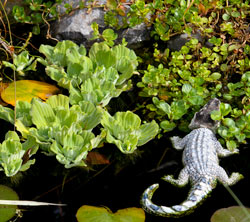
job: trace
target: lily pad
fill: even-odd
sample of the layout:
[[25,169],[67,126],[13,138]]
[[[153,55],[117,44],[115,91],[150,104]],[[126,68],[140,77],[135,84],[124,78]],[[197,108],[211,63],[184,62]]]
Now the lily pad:
[[229,221],[238,222],[250,222],[250,209],[238,206],[231,206],[233,207],[224,208],[220,209],[215,212],[211,218],[211,222],[231,222]]
[[77,217],[78,222],[144,222],[145,220],[145,215],[144,211],[140,208],[128,208],[119,210],[115,213],[113,213],[107,208],[84,205],[78,209],[76,217]]
[[[9,220],[14,216],[16,212],[17,206],[13,205],[0,205],[0,222],[5,222]],[[18,200],[19,198],[16,192],[10,188],[6,186],[2,185],[0,185],[0,200]]]

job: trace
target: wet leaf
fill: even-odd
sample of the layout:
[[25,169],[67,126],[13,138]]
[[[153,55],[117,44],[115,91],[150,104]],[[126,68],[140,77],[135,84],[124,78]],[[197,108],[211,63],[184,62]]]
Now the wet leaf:
[[211,222],[231,222],[229,221],[238,222],[249,222],[250,220],[250,209],[238,206],[231,206],[233,207],[224,208],[220,209],[215,212],[211,218]]
[[[0,205],[0,222],[5,222],[12,218],[15,214],[16,212],[17,206],[13,205]],[[0,200],[18,200],[19,198],[16,192],[10,188],[6,186],[2,185],[0,185]]]
[[145,214],[143,210],[139,208],[128,208],[119,210],[115,213],[113,213],[107,208],[101,207],[97,207],[85,205],[82,206],[82,207],[78,209],[76,217],[77,217],[78,222],[144,222],[145,220]]
[[[14,107],[17,100],[21,101],[25,101],[29,102],[35,97],[45,100],[52,95],[57,93],[59,90],[56,86],[43,82],[31,80],[18,80],[20,81],[16,81],[16,83],[12,82],[1,94],[2,99],[7,103],[13,105]],[[15,96],[15,86],[16,88],[16,99]]]

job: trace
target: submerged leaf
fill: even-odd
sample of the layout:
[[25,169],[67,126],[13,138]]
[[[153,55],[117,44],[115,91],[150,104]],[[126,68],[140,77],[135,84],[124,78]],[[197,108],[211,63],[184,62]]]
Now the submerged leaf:
[[92,165],[110,164],[110,162],[105,155],[101,154],[97,152],[91,151],[90,153],[89,151],[87,158],[86,157],[86,162]]
[[13,82],[1,93],[1,97],[5,102],[14,106],[17,100],[31,102],[32,98],[36,97],[37,98],[41,98],[39,99],[45,100],[52,95],[58,93],[59,89],[53,85],[43,82],[31,80],[18,80],[20,81]]
[[84,205],[78,209],[76,217],[77,217],[78,222],[144,222],[145,220],[145,215],[144,211],[140,208],[128,208],[119,210],[115,213],[113,213],[107,208],[101,207],[97,207],[85,205]]

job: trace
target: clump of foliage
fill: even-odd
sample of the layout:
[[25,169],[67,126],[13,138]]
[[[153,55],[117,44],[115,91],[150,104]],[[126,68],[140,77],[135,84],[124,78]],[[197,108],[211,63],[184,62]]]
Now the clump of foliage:
[[[88,55],[84,46],[79,46],[70,41],[61,41],[55,46],[41,45],[40,52],[44,54],[46,58],[39,57],[34,63],[38,61],[44,65],[46,73],[62,87],[68,90],[70,96],[60,95],[56,95],[52,96],[44,102],[37,98],[33,98],[31,102],[23,101],[15,101],[15,110],[6,107],[0,106],[0,118],[13,123],[22,136],[25,141],[23,149],[17,133],[11,134],[11,139],[21,150],[17,149],[18,155],[14,153],[16,159],[12,162],[5,158],[1,159],[3,168],[9,169],[10,173],[5,170],[6,176],[12,176],[20,170],[27,169],[35,160],[30,160],[24,163],[23,156],[27,150],[27,143],[31,145],[30,139],[36,148],[33,152],[29,151],[30,156],[36,152],[39,147],[45,153],[55,156],[57,160],[67,168],[78,166],[86,166],[85,160],[89,151],[99,146],[104,142],[113,143],[124,153],[128,154],[134,152],[138,146],[142,145],[154,138],[158,131],[158,126],[156,122],[147,123],[141,124],[140,117],[131,112],[118,112],[112,117],[105,108],[113,97],[117,97],[123,92],[131,88],[132,84],[130,79],[136,70],[137,64],[137,57],[133,51],[127,48],[124,44],[115,46],[111,48],[106,42],[96,43],[90,49]],[[22,53],[17,58],[26,58],[21,69],[23,74],[30,69],[25,69],[32,61]],[[12,148],[5,145],[10,137],[8,135],[2,145],[7,149],[3,149],[4,155],[12,158]],[[18,71],[14,59],[14,64],[8,63],[4,63],[15,71]],[[93,133],[93,128],[98,128],[99,136]]]
[[[137,0],[131,2],[130,8],[125,7],[128,2],[109,0],[106,5],[108,11],[105,16],[105,21],[113,27],[119,28],[126,27],[132,27],[140,24],[143,22],[149,26],[153,26],[152,36],[154,34],[156,38],[164,41],[169,40],[170,37],[177,34],[186,33],[191,34],[193,30],[198,30],[207,36],[213,37],[216,33],[221,33],[216,29],[220,28],[222,32],[233,36],[237,38],[243,38],[247,36],[247,32],[242,31],[247,28],[247,24],[244,20],[248,14],[249,6],[248,1],[219,1],[200,1],[196,0],[192,1],[184,0],[168,0],[164,1],[158,0],[153,1]],[[118,17],[118,15],[125,16],[122,21]],[[237,30],[234,29],[238,26]]]
[[[56,19],[54,18],[58,17],[58,13],[56,8],[57,4],[56,5],[53,1],[35,0],[24,0],[21,5],[15,5],[12,10],[12,13],[16,21],[22,23],[28,24],[32,24],[33,25],[32,32],[34,34],[40,34],[40,25],[41,25],[49,22],[46,20]],[[60,3],[61,1],[62,0],[58,1],[58,0],[55,2]]]
[[[143,23],[153,27],[151,34],[157,39],[169,40],[171,36],[184,33],[190,36],[190,40],[180,51],[172,52],[168,49],[158,48],[158,44],[154,43],[154,62],[150,61],[147,70],[142,70],[142,79],[136,84],[141,90],[138,96],[145,97],[139,106],[143,111],[146,119],[158,119],[164,132],[168,132],[177,127],[184,131],[188,131],[188,124],[194,113],[212,97],[218,97],[223,101],[221,111],[212,115],[214,119],[220,120],[222,124],[218,130],[219,135],[223,138],[220,142],[225,142],[228,149],[234,149],[240,143],[246,143],[246,139],[250,137],[249,120],[249,71],[250,67],[249,58],[249,34],[247,18],[250,6],[248,1],[189,1],[183,0],[175,1],[171,0],[163,1],[158,0],[154,1],[135,0],[127,10],[121,0],[118,4],[113,1],[109,1],[106,22],[114,27],[133,26]],[[126,22],[121,26],[117,14],[121,15],[121,9],[127,15]],[[196,35],[200,36],[199,41],[191,37]]]
[[23,171],[27,170],[30,166],[30,165],[35,163],[35,159],[30,160],[29,158],[34,154],[36,153],[38,149],[38,145],[33,137],[29,136],[28,136],[27,140],[23,143],[20,142],[20,139],[16,132],[12,131],[10,131],[6,133],[5,139],[1,145],[0,143],[0,163],[1,167],[0,169],[3,170],[6,175],[7,176],[11,176],[15,175],[18,171]]
[[76,104],[80,101],[85,100],[89,101],[96,105],[106,106],[109,102],[111,98],[119,96],[123,91],[128,90],[131,86],[131,81],[127,81],[133,74],[137,65],[137,58],[134,52],[123,45],[118,45],[111,48],[104,42],[102,43],[94,43],[89,52],[89,57],[86,56],[86,49],[82,46],[78,46],[74,43],[70,41],[64,41],[59,43],[54,47],[41,45],[40,50],[46,57],[46,60],[38,60],[46,66],[46,73],[54,80],[58,82],[58,85],[69,90],[70,94],[70,100],[71,104]]
[[[250,114],[249,88],[250,84],[249,77],[248,52],[242,48],[243,46],[238,43],[225,43],[219,38],[214,37],[208,40],[214,46],[210,47],[206,47],[199,43],[197,39],[192,39],[178,51],[170,53],[167,49],[162,57],[158,50],[155,54],[157,60],[161,62],[158,66],[150,65],[144,73],[141,81],[136,85],[141,88],[140,96],[152,98],[152,102],[143,105],[149,110],[148,117],[160,120],[160,127],[166,132],[173,130],[177,125],[182,130],[187,131],[188,124],[193,115],[209,98],[214,97],[222,98],[223,102],[220,112],[213,115],[214,119],[221,120],[222,124],[218,130],[219,135],[225,140],[228,148],[233,149],[240,143],[246,143],[246,138],[250,138],[249,118]],[[236,56],[236,52],[240,54],[240,57]]]

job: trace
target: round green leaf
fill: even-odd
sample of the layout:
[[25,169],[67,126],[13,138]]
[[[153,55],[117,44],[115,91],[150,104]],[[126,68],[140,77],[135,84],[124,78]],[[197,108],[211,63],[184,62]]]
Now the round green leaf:
[[173,122],[167,121],[169,120],[165,120],[160,123],[160,127],[166,131],[167,132],[172,131],[176,126],[177,125]]
[[220,209],[215,212],[211,218],[211,222],[228,222],[232,221],[237,222],[246,222],[250,221],[250,210],[249,208],[245,208],[238,206],[231,206],[233,207],[224,208]]
[[115,213],[113,213],[107,208],[101,207],[97,207],[85,205],[83,205],[83,206],[79,208],[76,215],[78,222],[144,222],[145,220],[145,214],[143,210],[139,208],[128,208],[119,210]]
[[[5,222],[9,220],[14,216],[16,212],[17,206],[13,205],[0,205],[0,222]],[[10,188],[6,186],[2,185],[0,185],[0,200],[18,200],[19,198],[16,192]]]
[[222,15],[223,20],[227,21],[228,20],[230,19],[230,15],[229,15],[225,13]]
[[235,11],[230,14],[234,17],[240,17],[240,13],[241,12]]
[[215,73],[212,73],[210,77],[214,80],[217,80],[221,78],[221,74],[217,72],[213,72]]

